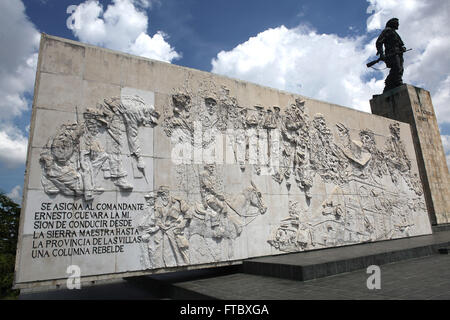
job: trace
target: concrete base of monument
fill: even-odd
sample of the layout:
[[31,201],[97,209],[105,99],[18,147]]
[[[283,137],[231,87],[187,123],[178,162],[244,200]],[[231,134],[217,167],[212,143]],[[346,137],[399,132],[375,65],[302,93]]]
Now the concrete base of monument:
[[432,226],[433,233],[444,231],[450,231],[450,223],[446,224],[444,224]]
[[339,248],[321,250],[302,253],[289,254],[276,257],[268,257],[246,260],[243,264],[243,269],[245,273],[275,277],[304,281],[362,269],[372,265],[382,265],[403,260],[425,256],[437,253],[439,249],[450,244],[450,231],[436,233],[433,235],[411,238],[356,245]]
[[[337,248],[254,259],[244,261],[241,272],[231,275],[225,275],[204,280],[185,281],[174,284],[172,290],[174,299],[232,299],[273,300],[332,299],[427,299],[431,298],[448,299],[448,286],[450,282],[444,278],[450,274],[447,270],[450,257],[439,253],[450,245],[450,230],[437,232],[432,235]],[[371,274],[366,272],[366,268],[372,265],[380,266],[381,286],[383,290],[368,290],[367,281]]]
[[[400,262],[408,263],[404,267],[406,274],[401,274],[401,278],[415,277],[407,271],[415,268],[415,263],[426,265],[430,263],[436,264],[435,268],[439,268],[440,259],[447,259],[448,255],[438,255],[441,250],[450,247],[450,230],[444,226],[435,226],[431,235],[402,239],[390,240],[374,243],[367,243],[343,247],[288,254],[245,260],[242,264],[218,268],[195,270],[128,278],[127,279],[98,282],[94,284],[83,284],[82,290],[69,290],[64,288],[30,289],[21,291],[20,299],[208,299],[265,299],[264,296],[246,296],[242,293],[251,290],[272,292],[278,285],[291,287],[308,286],[314,281],[332,276],[331,281],[339,282],[339,277],[345,277],[359,271],[365,274],[360,285],[365,288],[365,282],[369,275],[365,273],[367,267],[371,265],[381,266]],[[295,295],[278,297],[274,294],[273,299],[296,299]],[[352,286],[344,281],[339,285],[341,289],[348,289]],[[421,281],[432,283],[432,279],[422,279]],[[334,299],[331,295],[327,295],[328,299]],[[343,298],[336,295],[336,299]],[[240,284],[235,285],[234,280]]]

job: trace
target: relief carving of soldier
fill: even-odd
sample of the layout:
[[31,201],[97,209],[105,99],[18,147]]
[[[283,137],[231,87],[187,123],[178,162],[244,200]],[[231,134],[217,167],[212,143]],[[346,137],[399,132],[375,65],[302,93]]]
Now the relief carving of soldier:
[[217,123],[218,119],[218,109],[217,102],[214,98],[208,97],[203,100],[205,101],[206,113],[203,118],[202,121],[202,125],[205,127],[210,128],[214,127]]
[[191,108],[191,99],[189,95],[183,94],[176,94],[172,96],[173,110],[173,115],[165,119],[164,128],[165,131],[168,136],[172,136],[174,129],[181,129],[185,135],[191,139],[191,136],[194,130],[192,122],[190,118],[189,112]]
[[407,155],[406,150],[400,138],[400,128],[398,123],[394,123],[389,126],[391,134],[391,136],[387,139],[385,152],[386,164],[391,175],[391,178],[394,183],[398,183],[399,174],[404,174],[410,171],[411,166],[411,162]]
[[255,127],[257,126],[258,122],[257,116],[253,110],[248,111],[247,109],[245,115],[246,116],[245,120],[245,124],[246,128],[250,128]]
[[364,169],[372,178],[373,179],[382,178],[382,176],[387,174],[387,170],[384,159],[384,154],[376,147],[375,136],[374,132],[369,129],[365,129],[360,131],[359,135],[362,143],[362,147],[364,151],[368,152],[371,156],[369,161],[367,165]]
[[219,121],[219,111],[217,102],[213,97],[208,97],[204,99],[204,105],[207,112],[203,112],[200,116],[202,131],[202,146],[204,149],[209,148],[213,145],[216,140],[217,132],[217,125]]
[[77,123],[68,123],[62,125],[54,137],[50,137],[43,151],[40,155],[40,162],[42,167],[43,173],[41,180],[44,189],[47,194],[56,194],[60,192],[65,195],[69,195],[78,196],[83,194],[83,180],[82,176],[78,170],[79,164],[79,156],[78,149],[79,139],[82,132]]
[[85,120],[82,129],[83,133],[80,137],[79,149],[80,165],[83,179],[84,191],[84,196],[86,200],[92,200],[95,194],[101,193],[105,190],[96,184],[96,176],[107,160],[108,156],[101,145],[97,138],[99,132],[100,122],[97,120],[99,115],[96,110],[88,108],[83,115]]
[[104,165],[108,157],[97,138],[100,124],[98,121],[99,113],[93,109],[89,108],[83,113],[84,122],[80,124],[76,123],[62,125],[56,136],[50,138],[48,143],[41,155],[40,161],[43,167],[42,183],[47,194],[56,194],[60,192],[65,195],[84,196],[85,200],[89,201],[93,199],[94,195],[101,193],[105,190],[96,184],[96,177],[100,170]]
[[267,240],[269,244],[282,251],[289,252],[303,250],[308,247],[314,246],[314,239],[312,227],[310,223],[305,221],[305,212],[299,207],[297,202],[289,201],[289,217],[282,220],[280,226],[274,230],[271,240]]
[[200,187],[200,192],[203,208],[197,208],[197,213],[209,218],[211,225],[211,227],[217,231],[217,236],[219,236],[225,232],[224,227],[221,223],[223,219],[226,219],[227,213],[227,206],[224,195],[219,192],[216,187],[214,178],[216,177],[214,164],[208,164],[204,166],[204,170],[200,173],[199,177]]
[[121,158],[122,134],[123,126],[125,130],[130,153],[136,158],[138,169],[144,172],[145,164],[143,160],[138,133],[138,126],[155,126],[160,115],[154,110],[153,106],[149,106],[139,97],[135,96],[111,97],[104,100],[103,109],[105,118],[103,120],[106,126],[111,139],[109,144],[110,162],[109,160],[111,178],[113,178],[115,184],[122,189],[130,190],[134,187],[124,179],[128,173],[123,169]]
[[[291,175],[291,169],[295,171],[297,182],[303,179],[306,183],[306,175],[305,160],[307,156],[307,148],[309,141],[309,119],[304,107],[305,101],[301,99],[297,98],[294,104],[292,104],[286,113],[281,126],[282,141],[281,145],[282,147],[281,156],[280,171],[273,176],[274,180],[280,184],[284,178],[288,187],[290,186],[289,179]],[[279,113],[277,109],[275,113]],[[301,178],[305,175],[305,179]]]
[[171,196],[168,188],[162,185],[158,190],[156,196],[152,194],[146,195],[149,213],[145,220],[141,224],[140,229],[145,233],[143,239],[148,245],[148,252],[152,267],[174,266],[189,262],[188,250],[189,248],[189,242],[184,232],[191,218],[189,211],[189,206],[184,200]]
[[310,159],[311,167],[326,181],[333,181],[338,183],[342,183],[348,178],[346,168],[348,164],[348,160],[344,154],[335,143],[331,130],[327,127],[325,119],[323,115],[317,112],[312,122],[314,129],[311,136],[310,151],[311,158]]
[[264,128],[269,129],[276,129],[279,127],[280,123],[280,108],[276,106],[273,107],[274,111],[274,112],[270,109],[267,110],[267,114],[264,121]]
[[[124,169],[122,163],[122,144],[123,132],[125,132],[130,153],[136,158],[138,170],[143,171],[145,166],[138,137],[138,126],[155,126],[159,115],[152,106],[146,104],[143,99],[137,96],[124,96],[106,99],[103,104],[99,104],[94,108],[87,108],[83,115],[84,119],[83,123],[71,123],[62,125],[55,136],[50,137],[41,155],[40,160],[43,172],[41,182],[47,195],[60,193],[73,196],[84,196],[86,201],[92,200],[95,194],[103,193],[104,189],[96,183],[96,177],[101,169],[105,178],[110,178],[121,190],[131,190],[134,186],[126,180],[128,174]],[[99,139],[100,133],[107,132],[106,146],[102,146]]]

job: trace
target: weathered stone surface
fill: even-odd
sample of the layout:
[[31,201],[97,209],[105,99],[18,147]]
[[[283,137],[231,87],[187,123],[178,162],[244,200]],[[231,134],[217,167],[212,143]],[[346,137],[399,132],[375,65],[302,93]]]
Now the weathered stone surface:
[[372,113],[392,119],[409,123],[411,127],[421,181],[424,187],[424,194],[430,219],[433,224],[443,224],[450,223],[450,176],[448,170],[437,121],[431,99],[430,93],[424,89],[405,84],[397,88],[380,95],[374,96],[371,102]]
[[[82,277],[114,277],[229,264],[247,258],[427,234],[431,232],[418,172],[409,125],[300,96],[203,72],[131,56],[44,35],[42,41],[36,91],[38,99],[42,90],[48,109],[35,100],[30,136],[32,146],[29,150],[17,262],[16,285],[25,286],[32,282],[65,281],[67,267],[71,264],[79,266]],[[74,90],[71,84],[76,77],[82,92],[75,107],[64,104],[64,90]],[[49,90],[58,78],[64,79],[58,94],[53,101]],[[33,266],[39,266],[39,272],[33,272]]]

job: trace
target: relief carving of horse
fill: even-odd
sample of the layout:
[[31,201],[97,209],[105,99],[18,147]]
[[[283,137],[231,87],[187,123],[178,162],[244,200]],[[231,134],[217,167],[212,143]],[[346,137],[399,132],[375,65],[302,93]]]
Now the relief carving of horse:
[[201,202],[195,205],[193,216],[189,228],[191,236],[195,234],[199,235],[205,238],[222,238],[235,239],[240,235],[244,227],[250,223],[260,215],[265,214],[268,208],[264,205],[261,193],[260,193],[252,181],[250,186],[244,189],[242,193],[230,198],[224,198],[225,209],[220,212],[216,212],[210,208],[203,210]]

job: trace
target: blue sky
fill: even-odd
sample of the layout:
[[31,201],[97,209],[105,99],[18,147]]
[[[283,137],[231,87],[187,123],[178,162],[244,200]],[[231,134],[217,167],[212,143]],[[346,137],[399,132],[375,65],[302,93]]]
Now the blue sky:
[[[450,29],[448,25],[450,13],[450,0],[277,0],[101,0],[1,0],[0,5],[0,38],[2,45],[0,49],[0,93],[4,98],[0,103],[0,189],[19,202],[23,186],[27,142],[40,32],[67,38],[206,71],[217,73],[369,112],[369,100],[373,94],[381,93],[386,70],[379,72],[365,68],[365,64],[375,53],[374,41],[388,19],[395,16],[400,19],[399,33],[408,47],[414,48],[405,58],[405,82],[425,88],[431,92],[448,161],[450,157],[450,107]],[[66,9],[74,4],[69,14]]]
[[[350,26],[359,30],[364,30],[368,16],[365,12],[368,6],[366,1],[344,0],[339,1],[321,0],[308,0],[304,1],[292,0],[275,1],[271,0],[255,0],[235,1],[211,0],[205,1],[197,0],[162,0],[153,4],[148,14],[149,18],[148,33],[152,34],[161,29],[170,37],[168,41],[176,50],[183,53],[183,57],[173,63],[198,69],[210,71],[211,67],[211,60],[220,50],[230,50],[239,44],[267,29],[284,25],[289,28],[295,27],[301,23],[310,25],[322,33],[335,33],[342,36],[356,33],[349,30]],[[68,6],[72,4],[78,4],[85,1],[63,0],[49,0],[45,1],[33,0],[25,0],[26,14],[39,30],[46,33],[76,40],[72,32],[66,28],[66,21],[69,15],[65,13]],[[99,2],[105,7],[112,2],[103,0]]]

